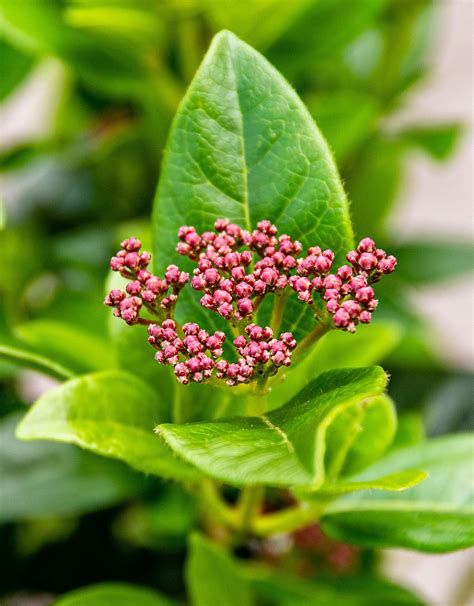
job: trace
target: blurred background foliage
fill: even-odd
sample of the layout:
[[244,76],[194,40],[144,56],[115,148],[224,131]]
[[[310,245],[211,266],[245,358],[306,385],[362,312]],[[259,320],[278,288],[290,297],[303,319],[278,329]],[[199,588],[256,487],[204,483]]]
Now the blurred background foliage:
[[[31,368],[42,368],[42,355],[58,360],[66,371],[81,372],[109,367],[117,353],[110,343],[107,312],[101,305],[109,258],[121,236],[132,232],[146,239],[148,221],[166,139],[174,113],[214,33],[228,28],[266,55],[296,88],[332,147],[350,199],[356,235],[370,235],[400,258],[396,274],[381,289],[382,304],[367,363],[382,362],[392,375],[391,392],[402,413],[404,431],[418,433],[420,415],[431,435],[474,425],[470,396],[473,377],[444,363],[430,326],[412,309],[410,294],[423,286],[451,278],[471,267],[473,251],[464,243],[433,239],[411,242],[389,229],[389,217],[399,202],[408,164],[416,154],[424,154],[439,163],[450,157],[462,132],[462,125],[453,123],[419,124],[398,128],[396,115],[409,101],[409,94],[429,73],[430,58],[438,26],[436,1],[423,0],[177,0],[3,0],[0,11],[1,103],[10,104],[33,89],[24,84],[53,68],[54,82],[49,97],[48,126],[43,135],[0,144],[0,159],[5,198],[0,214],[1,304],[1,343],[28,354]],[[10,362],[0,362],[2,433],[2,485],[1,545],[8,562],[0,594],[23,588],[60,591],[106,578],[135,581],[180,593],[184,538],[196,519],[192,505],[181,491],[127,471],[121,465],[101,460],[70,447],[39,443],[21,444],[12,437],[13,418],[33,396],[24,387],[29,378]],[[90,545],[101,540],[101,558],[94,557]],[[356,555],[353,570],[366,565],[366,556]],[[328,345],[329,355],[338,358],[341,350]],[[29,111],[36,112],[36,99],[29,99]]]

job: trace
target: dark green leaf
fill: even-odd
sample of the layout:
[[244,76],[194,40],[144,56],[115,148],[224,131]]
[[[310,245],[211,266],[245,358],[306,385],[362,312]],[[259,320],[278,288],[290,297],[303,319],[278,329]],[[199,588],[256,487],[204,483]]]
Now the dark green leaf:
[[388,3],[387,0],[359,0],[355,3],[344,0],[320,0],[307,3],[307,8],[291,26],[288,32],[277,41],[270,50],[270,58],[287,73],[294,75],[303,73],[310,74],[317,68],[318,63],[328,60],[343,50],[345,46],[365,30],[369,28]]
[[449,124],[445,125],[440,125],[429,127],[422,127],[407,129],[399,134],[401,138],[410,144],[423,150],[437,160],[445,160],[452,154],[457,144],[462,133],[462,129],[460,124]]
[[75,444],[104,456],[120,459],[136,469],[148,473],[174,479],[191,479],[199,475],[191,467],[174,456],[170,450],[154,435],[153,428],[163,415],[159,398],[149,385],[127,373],[118,371],[105,371],[74,379],[44,394],[27,414],[18,427],[17,436],[24,440],[44,439]]
[[347,158],[368,135],[373,128],[379,111],[378,104],[374,98],[351,90],[344,90],[335,92],[320,94],[307,100],[308,108],[318,124],[334,153],[339,164],[344,162]]
[[337,500],[331,504],[322,519],[323,526],[330,535],[342,540],[357,544],[374,547],[403,547],[431,552],[445,552],[474,545],[474,493],[472,483],[472,463],[474,452],[474,438],[471,433],[429,440],[412,447],[396,450],[352,480],[363,481],[367,478],[402,472],[409,469],[417,468],[428,472],[428,478],[419,485],[400,494],[380,491],[355,493]]
[[109,506],[139,494],[145,485],[143,477],[131,471],[124,465],[95,456],[68,445],[19,442],[14,435],[14,429],[21,416],[15,414],[2,420],[0,427],[0,473],[2,485],[2,493],[0,513],[0,521],[4,522],[19,519],[30,519],[57,515],[62,516],[75,515]]
[[76,590],[62,596],[53,602],[54,606],[170,606],[171,603],[162,595],[150,589],[123,583],[106,583],[89,586]]
[[470,242],[446,241],[418,241],[397,246],[391,247],[391,252],[398,258],[397,273],[398,278],[416,285],[430,284],[449,279],[455,278],[461,274],[472,271],[474,267],[474,248]]
[[34,62],[32,58],[12,46],[4,39],[0,37],[0,55],[2,63],[2,77],[0,80],[0,100],[4,100],[24,79],[30,71]]
[[175,425],[167,424],[161,425],[156,429],[169,446],[180,456],[208,475],[232,484],[266,484],[274,486],[311,486],[316,489],[324,480],[324,458],[327,427],[345,410],[381,393],[386,385],[386,375],[380,367],[364,369],[341,370],[326,373],[317,378],[285,406],[259,417],[236,417],[215,422]]
[[[193,225],[199,231],[210,229],[215,219],[223,216],[251,230],[259,219],[268,218],[277,224],[282,233],[287,232],[307,246],[317,244],[334,249],[339,260],[353,241],[345,195],[328,147],[302,103],[293,90],[277,71],[257,52],[228,32],[222,32],[216,36],[179,109],[171,132],[155,204],[153,222],[155,259],[160,270],[178,258],[175,251],[178,227],[183,224]],[[195,292],[181,304],[180,315],[208,326],[219,317],[202,309]],[[301,305],[298,310],[300,319],[287,320],[298,336],[305,320],[311,317],[310,309],[301,311]]]
[[328,579],[320,578],[316,580],[297,577],[284,573],[280,570],[276,571],[268,567],[246,566],[245,575],[251,582],[257,593],[271,605],[288,606],[379,606],[383,604],[390,606],[420,606],[424,603],[416,596],[407,590],[385,580],[370,576],[345,576],[343,582],[339,579]]
[[238,568],[231,558],[224,550],[198,534],[193,534],[190,540],[190,553],[186,569],[186,578],[192,606],[208,606],[215,604],[221,606],[251,606],[253,602],[248,582],[242,576]]

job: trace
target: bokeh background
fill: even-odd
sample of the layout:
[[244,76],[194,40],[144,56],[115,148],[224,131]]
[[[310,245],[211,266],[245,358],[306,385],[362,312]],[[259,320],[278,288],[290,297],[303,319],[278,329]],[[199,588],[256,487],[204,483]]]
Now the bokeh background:
[[[398,272],[384,289],[379,322],[388,330],[380,361],[392,373],[391,392],[407,427],[420,432],[421,421],[430,435],[473,428],[473,295],[468,271],[472,268],[473,136],[473,5],[468,0],[187,0],[4,0],[0,8],[1,190],[0,340],[35,352],[41,350],[83,372],[106,366],[111,356],[105,310],[101,306],[108,259],[123,234],[147,235],[147,224],[170,123],[181,98],[214,33],[226,27],[263,52],[298,90],[332,147],[349,195],[357,235],[372,235],[400,257]],[[51,379],[0,360],[1,472],[0,551],[6,563],[0,591],[10,605],[49,604],[50,595],[109,578],[153,585],[173,593],[179,585],[185,534],[194,523],[192,508],[183,495],[68,447],[41,443],[20,444],[11,436],[14,424],[26,406],[51,385]],[[460,606],[472,603],[473,560],[471,551],[444,556],[425,556],[398,550],[385,553],[381,565],[388,576],[419,590],[432,604]]]

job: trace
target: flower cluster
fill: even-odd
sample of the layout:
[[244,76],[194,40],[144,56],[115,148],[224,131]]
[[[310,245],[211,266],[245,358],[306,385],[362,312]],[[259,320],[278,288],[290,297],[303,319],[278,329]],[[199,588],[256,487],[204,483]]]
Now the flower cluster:
[[147,269],[151,260],[151,255],[147,252],[140,253],[141,241],[132,236],[121,243],[122,249],[111,259],[110,266],[112,270],[118,272],[124,277],[130,280],[126,287],[126,292],[116,289],[111,290],[103,302],[107,305],[114,308],[114,315],[121,318],[129,324],[141,323],[140,312],[143,306],[156,315],[160,309],[169,314],[176,304],[179,293],[189,280],[189,274],[180,270],[176,265],[168,265],[163,279],[151,274]]
[[[225,219],[218,219],[214,225],[215,230],[198,234],[192,226],[184,226],[179,229],[177,252],[190,258],[196,265],[190,286],[201,293],[200,304],[229,321],[236,336],[233,341],[236,361],[229,362],[222,357],[226,334],[219,331],[210,334],[191,321],[181,326],[171,318],[181,290],[189,282],[189,274],[172,265],[168,266],[163,278],[151,274],[148,269],[152,257],[146,252],[140,252],[141,242],[133,237],[122,242],[122,249],[111,259],[111,268],[129,280],[125,291],[114,289],[106,297],[105,304],[114,308],[114,314],[129,324],[148,324],[149,343],[157,350],[155,357],[159,363],[173,366],[176,377],[181,383],[202,382],[213,377],[224,380],[230,386],[273,375],[279,367],[291,365],[291,355],[297,344],[291,332],[284,332],[276,339],[273,332],[278,331],[286,298],[294,291],[301,302],[312,306],[315,318],[324,324],[323,329],[337,328],[354,333],[358,323],[368,323],[378,303],[372,285],[396,268],[396,258],[377,248],[371,238],[363,238],[356,249],[346,254],[348,263],[333,270],[335,256],[333,251],[313,245],[302,257],[302,244],[285,234],[278,236],[277,227],[267,220],[260,221],[254,231],[247,231]],[[262,299],[269,294],[279,294],[280,311],[274,315],[274,327],[263,327],[254,322],[254,318]],[[143,308],[158,318],[155,322],[139,316]]]
[[221,357],[226,336],[223,332],[217,331],[211,335],[194,323],[187,323],[182,326],[183,339],[178,334],[176,321],[167,318],[161,325],[152,323],[148,327],[148,341],[157,351],[155,358],[159,363],[173,366],[176,377],[182,384],[187,384],[191,381],[200,383],[215,374],[216,378],[225,380],[228,385],[235,385],[239,383],[246,383],[270,361],[276,367],[291,364],[291,352],[297,345],[291,333],[283,333],[278,340],[273,338],[273,332],[269,327],[263,328],[253,324],[246,328],[246,336],[239,336],[233,341],[240,358],[234,363],[230,363]]
[[334,253],[330,250],[321,251],[320,247],[313,247],[308,250],[308,255],[298,260],[297,275],[291,276],[288,283],[298,295],[298,299],[311,305],[314,303],[314,293],[321,297],[325,304],[326,309],[333,317],[335,327],[354,333],[357,323],[370,323],[372,313],[378,304],[374,291],[370,285],[380,280],[382,274],[388,274],[394,271],[397,261],[395,257],[387,255],[383,249],[377,249],[372,239],[363,238],[356,249],[347,253],[346,258],[352,266],[344,265],[338,268],[335,273],[329,273],[332,267],[334,259]]
[[[258,223],[257,228],[251,233],[224,219],[218,219],[214,225],[216,232],[205,232],[200,235],[190,226],[181,227],[177,235],[181,241],[177,246],[177,252],[199,262],[190,284],[194,289],[203,293],[200,302],[205,308],[215,311],[225,319],[239,321],[250,318],[258,306],[263,296],[271,292],[282,290],[287,286],[290,272],[297,264],[296,256],[302,251],[301,242],[293,241],[287,234],[276,238],[277,228],[269,221],[263,220]],[[250,272],[253,255],[254,251],[261,257]],[[238,251],[244,245],[248,250]]]

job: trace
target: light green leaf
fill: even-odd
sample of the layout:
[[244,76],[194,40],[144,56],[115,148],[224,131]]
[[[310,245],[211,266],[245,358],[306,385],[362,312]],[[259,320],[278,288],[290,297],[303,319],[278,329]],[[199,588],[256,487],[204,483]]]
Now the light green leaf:
[[[278,72],[257,52],[225,30],[216,36],[177,113],[168,143],[153,213],[154,251],[159,270],[179,259],[176,252],[177,230],[182,223],[192,225],[199,231],[210,229],[217,217],[226,217],[248,229],[253,229],[259,219],[268,218],[277,224],[282,233],[287,232],[307,246],[316,244],[332,248],[340,261],[353,241],[346,198],[335,166],[327,145],[298,96]],[[180,317],[191,318],[210,328],[217,325],[218,314],[210,314],[200,306],[197,293],[191,293],[183,298],[179,313]],[[310,310],[299,307],[297,314],[287,313],[287,323],[299,337],[306,321],[313,323]],[[180,265],[186,266],[187,261],[180,257]]]
[[72,443],[102,455],[118,459],[143,472],[174,479],[193,479],[199,474],[176,456],[153,434],[153,428],[162,416],[161,402],[149,385],[127,373],[119,371],[103,371],[71,380],[44,394],[29,411],[18,427],[17,436],[25,440],[44,439]]
[[[18,338],[30,349],[41,355],[46,356],[71,369],[77,374],[114,367],[115,363],[112,349],[107,341],[93,333],[72,324],[50,320],[36,320],[15,327],[14,331]],[[98,300],[97,305],[102,304]]]
[[71,370],[52,360],[41,355],[28,350],[21,345],[13,344],[14,345],[4,344],[0,344],[0,358],[27,368],[38,371],[58,379],[68,379],[74,376],[75,373]]
[[381,457],[385,452],[393,440],[396,430],[397,422],[395,408],[391,399],[384,395],[360,402],[358,405],[346,409],[331,423],[326,435],[326,446],[325,465],[328,477],[332,480],[340,476],[349,476],[360,471]]
[[314,495],[300,491],[299,494],[304,500],[310,500],[312,495],[316,498],[338,496],[353,492],[369,490],[383,490],[393,492],[399,492],[415,486],[426,479],[427,473],[421,470],[408,470],[402,472],[391,474],[370,480],[358,482],[359,481],[340,481],[333,484],[325,484]]
[[221,606],[251,606],[253,602],[248,582],[242,576],[237,566],[224,550],[198,534],[193,534],[190,540],[190,553],[186,568],[186,581],[191,600],[192,606],[208,606],[215,604]]
[[0,523],[21,519],[33,519],[41,517],[76,515],[110,506],[140,494],[147,484],[145,479],[118,462],[107,460],[82,451],[69,445],[19,442],[14,435],[14,429],[20,419],[20,415],[14,414],[2,420],[0,424],[0,473],[2,488],[0,515]]
[[89,586],[75,590],[60,597],[54,601],[53,606],[170,606],[171,604],[165,597],[153,590],[146,588],[123,583],[103,583]]
[[386,383],[386,376],[381,368],[340,370],[323,374],[311,383],[288,404],[265,415],[254,417],[236,417],[212,422],[181,425],[164,424],[157,427],[158,433],[177,454],[210,476],[229,483],[239,485],[260,483],[275,486],[311,486],[316,489],[324,480],[324,462],[326,433],[329,426],[340,413],[368,398],[376,396],[382,392]]
[[380,491],[354,493],[335,501],[329,505],[322,519],[323,528],[333,537],[356,544],[373,547],[403,547],[431,552],[444,552],[467,547],[474,544],[474,494],[472,482],[472,462],[474,454],[474,434],[461,434],[423,442],[418,445],[394,451],[356,477],[351,481],[364,482],[369,478],[402,472],[414,468],[423,469],[429,475],[425,481],[401,494]]

